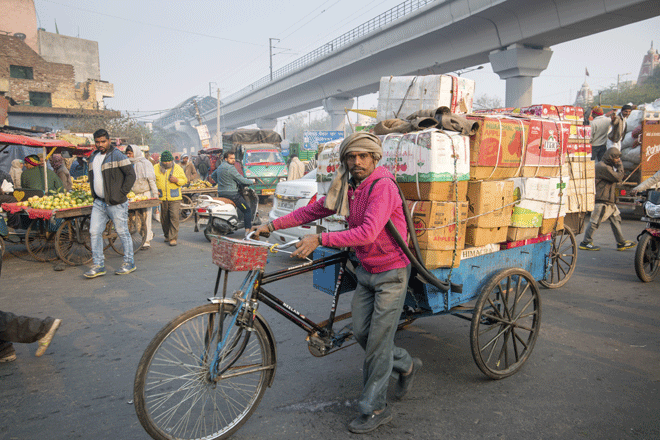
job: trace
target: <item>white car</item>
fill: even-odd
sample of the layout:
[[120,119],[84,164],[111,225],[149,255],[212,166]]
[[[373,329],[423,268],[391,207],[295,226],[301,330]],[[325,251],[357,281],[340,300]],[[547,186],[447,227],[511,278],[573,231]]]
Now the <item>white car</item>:
[[[273,207],[269,214],[270,221],[288,214],[296,209],[303,207],[316,200],[317,194],[317,184],[316,179],[317,169],[311,171],[299,179],[291,181],[284,181],[277,184],[273,200]],[[322,231],[317,231],[318,222],[314,222],[309,224],[298,227],[275,231],[271,234],[275,242],[288,242],[302,237],[306,235],[317,233]]]

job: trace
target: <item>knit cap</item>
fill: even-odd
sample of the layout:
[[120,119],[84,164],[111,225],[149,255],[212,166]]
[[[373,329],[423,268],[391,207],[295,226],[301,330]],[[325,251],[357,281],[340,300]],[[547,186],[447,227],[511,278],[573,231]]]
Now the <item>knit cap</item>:
[[25,163],[28,164],[35,166],[38,166],[42,163],[37,155],[30,155],[24,158]]
[[160,160],[162,162],[169,162],[174,160],[172,153],[169,151],[166,150],[161,153]]

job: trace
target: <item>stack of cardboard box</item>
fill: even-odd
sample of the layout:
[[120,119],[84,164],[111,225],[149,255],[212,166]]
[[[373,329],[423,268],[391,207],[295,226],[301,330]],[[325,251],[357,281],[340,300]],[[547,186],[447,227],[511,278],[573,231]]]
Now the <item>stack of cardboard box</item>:
[[[520,109],[503,109],[467,114],[468,120],[480,122],[478,131],[470,137],[446,130],[431,129],[403,134],[397,133],[380,136],[383,147],[383,157],[379,164],[388,168],[395,177],[405,196],[412,215],[421,252],[421,259],[428,269],[458,266],[461,260],[534,241],[551,239],[553,231],[562,230],[565,213],[593,210],[594,170],[589,142],[590,127],[582,125],[582,108],[567,106],[539,105]],[[471,113],[474,83],[460,78],[438,75],[425,77],[382,77],[378,108],[378,121],[396,117],[403,118],[418,110],[432,110],[440,106],[448,106],[453,113]],[[325,146],[319,157],[319,196],[324,195],[339,165],[339,140]]]

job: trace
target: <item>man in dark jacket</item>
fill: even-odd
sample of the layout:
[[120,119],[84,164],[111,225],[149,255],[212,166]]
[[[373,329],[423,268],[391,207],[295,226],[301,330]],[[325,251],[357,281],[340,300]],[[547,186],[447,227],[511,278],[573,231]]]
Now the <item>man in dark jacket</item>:
[[235,166],[235,154],[232,152],[226,152],[223,156],[224,160],[220,166],[214,171],[211,177],[212,181],[217,183],[218,197],[228,198],[233,201],[237,208],[243,213],[244,219],[245,232],[249,231],[252,226],[252,220],[253,214],[249,204],[245,200],[239,191],[239,185],[250,185],[255,182],[240,175]]
[[615,147],[609,149],[604,153],[602,161],[598,162],[595,168],[595,205],[590,217],[590,221],[583,240],[578,247],[583,250],[597,251],[601,248],[592,244],[592,237],[595,232],[603,221],[609,220],[614,235],[617,242],[617,250],[622,251],[635,247],[635,243],[625,240],[621,228],[621,218],[620,213],[616,205],[616,194],[617,196],[616,184],[623,181],[624,171],[621,159],[621,152]]
[[128,158],[120,151],[111,145],[108,132],[101,128],[94,133],[96,148],[89,161],[89,181],[92,194],[94,198],[90,222],[90,230],[93,265],[84,275],[88,278],[94,278],[105,274],[104,261],[103,239],[102,235],[108,220],[112,220],[117,234],[121,240],[124,251],[124,262],[121,268],[114,273],[121,275],[133,272],[136,268],[134,261],[132,239],[128,227],[128,204],[127,195],[130,191],[136,179],[136,175],[133,166]]

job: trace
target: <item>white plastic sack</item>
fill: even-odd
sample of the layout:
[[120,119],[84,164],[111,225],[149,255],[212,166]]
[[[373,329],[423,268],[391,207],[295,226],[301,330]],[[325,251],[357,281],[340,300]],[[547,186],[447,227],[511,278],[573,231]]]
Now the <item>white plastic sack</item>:
[[632,147],[634,140],[632,136],[632,132],[627,132],[621,142],[621,151]]
[[632,162],[624,161],[622,161],[623,166],[625,171],[631,172],[637,167],[638,163],[636,164]]
[[630,115],[627,119],[627,123],[626,132],[631,132],[638,126],[642,123],[644,112],[643,110],[633,110]]
[[3,181],[0,187],[1,188],[3,193],[11,193],[14,191],[14,187],[12,183],[7,181],[8,180],[3,180]]
[[640,162],[640,152],[641,146],[636,146],[638,147],[632,148],[624,149],[621,154],[622,161],[630,162],[637,166]]

